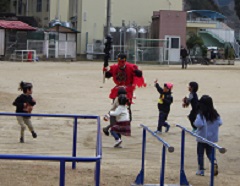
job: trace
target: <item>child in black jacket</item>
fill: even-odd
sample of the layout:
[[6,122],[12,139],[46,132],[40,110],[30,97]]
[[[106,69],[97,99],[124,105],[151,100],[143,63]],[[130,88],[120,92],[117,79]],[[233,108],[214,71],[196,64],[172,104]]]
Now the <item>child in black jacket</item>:
[[173,101],[172,92],[171,92],[173,85],[172,83],[165,83],[163,88],[157,83],[157,79],[154,83],[155,83],[155,86],[160,95],[158,102],[158,106],[159,114],[158,124],[157,131],[154,132],[157,133],[161,133],[162,131],[162,126],[166,127],[165,133],[166,132],[168,132],[170,127],[170,126],[166,121],[168,117],[170,110],[170,105],[171,105]]
[[194,122],[198,113],[198,97],[197,93],[198,89],[198,83],[196,82],[190,82],[188,88],[188,89],[190,93],[188,97],[184,97],[183,100],[183,105],[181,105],[185,108],[188,107],[188,106],[190,103],[192,108],[189,115],[188,114],[188,118],[191,124],[193,131],[194,132],[197,128],[194,124]]
[[[32,95],[32,84],[30,83],[24,82],[20,82],[19,89],[19,90],[23,91],[23,94],[19,95],[15,100],[13,103],[14,106],[16,106],[16,113],[31,113],[32,110],[34,105],[36,104],[36,101],[32,98],[31,93]],[[21,127],[20,139],[20,143],[24,143],[24,138],[25,124],[26,124],[29,129],[31,133],[33,138],[37,138],[37,135],[32,125],[31,118],[30,116],[17,116],[17,120],[19,124]]]

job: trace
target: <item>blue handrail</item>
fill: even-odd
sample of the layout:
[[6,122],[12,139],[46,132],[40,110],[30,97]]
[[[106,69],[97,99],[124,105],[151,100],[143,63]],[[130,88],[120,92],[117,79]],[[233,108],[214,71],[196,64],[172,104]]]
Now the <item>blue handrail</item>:
[[214,186],[214,165],[215,153],[215,149],[218,149],[220,153],[225,153],[227,150],[225,148],[221,147],[217,144],[210,141],[190,131],[184,127],[180,125],[176,124],[176,126],[182,129],[182,133],[181,148],[181,159],[180,176],[180,185],[184,185],[189,186],[189,183],[186,177],[186,175],[184,169],[184,161],[185,143],[185,132],[186,132],[193,136],[199,138],[197,139],[201,139],[202,142],[207,144],[211,146],[212,148],[211,166],[211,167],[210,186]]
[[[0,117],[1,115],[6,116],[27,116],[48,117],[59,117],[72,118],[74,119],[73,134],[73,140],[72,157],[60,156],[52,156],[30,155],[26,155],[0,154],[0,159],[5,159],[26,160],[40,160],[55,161],[59,161],[60,163],[60,177],[59,184],[60,186],[64,186],[65,184],[65,162],[69,162],[68,161],[72,162],[72,169],[76,169],[76,162],[96,162],[95,171],[95,186],[99,186],[100,184],[100,170],[102,155],[102,145],[101,132],[100,117],[95,115],[86,115],[64,114],[44,114],[14,113],[0,112]],[[96,157],[76,157],[77,147],[77,120],[78,118],[85,119],[97,119],[97,131],[96,150]]]
[[163,145],[162,152],[162,165],[160,173],[160,186],[164,186],[164,179],[165,163],[165,159],[166,149],[167,147],[169,152],[174,152],[174,147],[173,147],[166,142],[160,137],[158,136],[146,126],[142,124],[139,125],[143,128],[142,149],[142,160],[141,169],[139,173],[136,178],[135,183],[135,184],[139,185],[143,185],[144,183],[144,170],[145,162],[144,164],[145,158],[146,140],[146,131],[147,131],[160,141]]
[[224,153],[228,150],[225,148],[221,147],[217,144],[207,140],[208,139],[206,139],[202,137],[197,135],[196,133],[192,132],[184,127],[180,125],[177,124],[176,126],[182,129],[191,135],[196,137],[200,139],[205,143],[206,143],[211,146],[219,150],[220,153]]

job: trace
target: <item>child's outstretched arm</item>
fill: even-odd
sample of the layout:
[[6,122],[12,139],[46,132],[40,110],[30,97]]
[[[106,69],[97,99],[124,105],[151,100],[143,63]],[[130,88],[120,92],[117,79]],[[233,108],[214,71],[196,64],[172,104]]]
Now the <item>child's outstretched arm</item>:
[[161,88],[160,86],[157,81],[158,81],[157,78],[154,82],[156,88],[159,93],[162,94],[163,92],[162,86]]

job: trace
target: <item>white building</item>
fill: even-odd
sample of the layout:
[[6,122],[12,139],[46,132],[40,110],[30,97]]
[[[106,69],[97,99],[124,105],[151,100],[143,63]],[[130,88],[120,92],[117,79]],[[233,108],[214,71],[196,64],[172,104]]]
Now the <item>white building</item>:
[[[78,36],[77,45],[77,54],[86,54],[87,44],[92,43],[97,40],[104,40],[104,26],[106,26],[107,8],[107,0],[11,0],[12,12],[18,15],[33,16],[38,18],[40,23],[43,27],[47,26],[50,21],[57,18],[65,22],[71,22],[75,28],[81,32]],[[182,0],[148,0],[150,1],[142,0],[111,0],[111,22],[113,26],[121,26],[123,19],[127,25],[134,22],[138,25],[143,26],[150,25],[153,11],[166,10],[182,10]]]

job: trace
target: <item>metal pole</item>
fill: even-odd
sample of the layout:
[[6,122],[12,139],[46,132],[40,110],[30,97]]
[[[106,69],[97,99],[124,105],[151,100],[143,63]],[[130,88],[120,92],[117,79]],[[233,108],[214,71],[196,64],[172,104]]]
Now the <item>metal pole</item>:
[[60,163],[60,179],[59,186],[65,186],[65,160],[61,160]]
[[100,177],[101,167],[100,169],[101,165],[101,160],[97,160],[99,161],[96,161],[95,174],[95,186],[99,186],[100,184]]
[[[77,117],[74,117],[74,121],[73,132],[73,146],[72,153],[72,157],[76,157],[76,151],[77,145],[76,147],[77,139]],[[74,160],[72,163],[72,169],[75,169],[76,167],[76,163]]]
[[75,9],[76,10],[75,13],[76,17],[75,28],[78,29],[78,0],[76,0],[76,4]]
[[134,40],[134,49],[135,53],[134,57],[135,65],[137,62],[137,42],[135,38]]
[[111,12],[110,14],[111,10],[111,0],[107,0],[107,19],[106,23],[107,29],[107,35],[111,34],[110,33],[110,29],[111,15],[110,16]]
[[160,178],[160,186],[164,186],[164,178],[165,164],[165,160],[166,148],[163,144],[162,153],[162,164]]
[[142,171],[142,177],[141,184],[144,184],[144,171],[145,167],[144,169],[145,161],[145,157],[146,143],[146,131],[147,130],[143,129],[143,133],[142,148],[142,163],[141,167]]
[[211,171],[210,182],[210,186],[214,186],[214,167],[215,153],[215,149],[216,148],[212,147],[212,151],[211,162]]
[[59,11],[60,7],[60,3],[59,0],[57,2],[57,7],[56,18],[60,20],[60,14],[59,16],[60,9]]
[[181,163],[180,167],[181,165],[180,172],[180,185],[186,185],[188,186],[189,184],[187,179],[186,176],[184,169],[184,162],[185,146],[185,132],[186,131],[182,130],[182,134],[181,145]]
[[144,174],[145,158],[146,142],[146,128],[143,128],[142,143],[142,158],[141,169],[139,173],[136,178],[135,183],[137,185],[144,185]]

